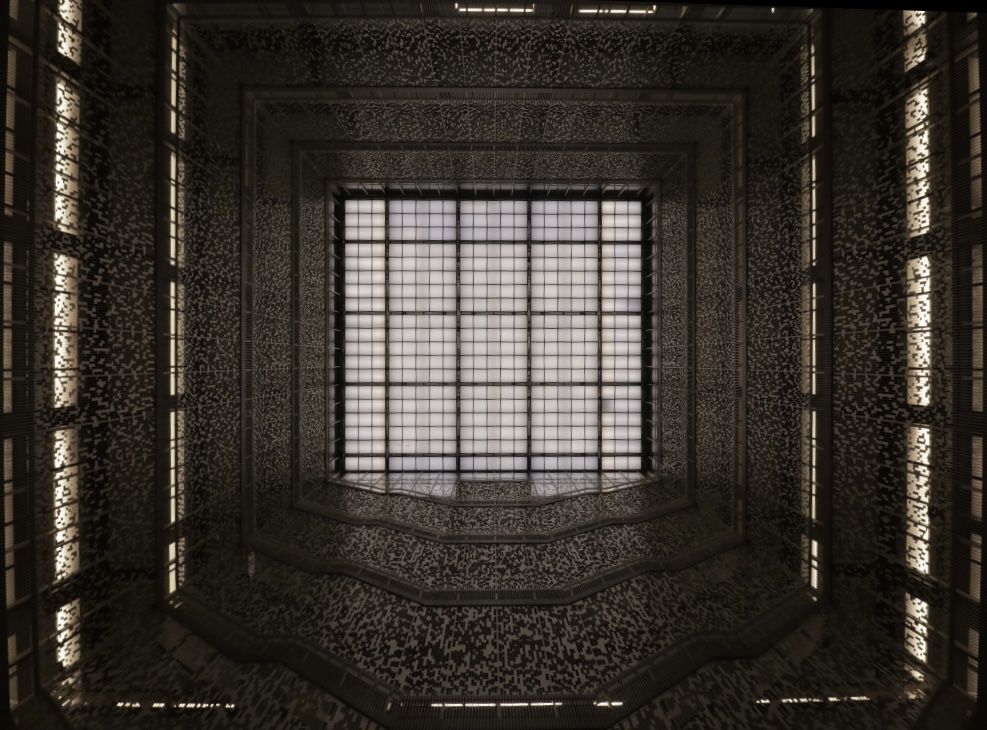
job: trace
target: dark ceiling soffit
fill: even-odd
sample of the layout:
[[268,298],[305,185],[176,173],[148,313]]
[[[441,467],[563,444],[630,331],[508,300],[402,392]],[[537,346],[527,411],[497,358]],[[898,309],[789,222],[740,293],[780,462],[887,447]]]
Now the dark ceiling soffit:
[[[279,2],[257,2],[250,0],[191,0],[174,4],[165,0],[164,4],[172,7],[181,17],[190,18],[254,21],[289,21],[310,19],[371,20],[402,18],[433,18],[471,20],[483,19],[539,21],[575,20],[585,22],[596,22],[677,25],[683,22],[696,23],[723,23],[785,25],[806,23],[813,11],[812,7],[797,7],[690,3],[686,4],[644,2],[633,0],[629,2],[612,2],[608,0],[584,0],[580,2],[546,2],[511,0],[406,0],[330,2],[306,2],[302,0],[283,0]],[[655,9],[654,12],[635,16],[620,15],[610,16],[578,11],[597,9]],[[464,9],[490,6],[530,10],[522,13],[513,12],[472,13]]]
[[303,153],[370,152],[420,152],[456,154],[466,152],[547,152],[554,153],[615,152],[649,154],[687,154],[695,148],[692,143],[649,143],[645,144],[627,143],[497,143],[468,142],[462,143],[434,142],[430,143],[376,142],[352,142],[338,143],[314,142],[293,142],[293,146]]
[[554,101],[696,104],[734,104],[741,100],[744,92],[737,89],[717,89],[695,90],[627,88],[589,89],[567,88],[395,87],[250,87],[244,89],[244,100],[260,102],[357,101],[490,101],[523,102]]

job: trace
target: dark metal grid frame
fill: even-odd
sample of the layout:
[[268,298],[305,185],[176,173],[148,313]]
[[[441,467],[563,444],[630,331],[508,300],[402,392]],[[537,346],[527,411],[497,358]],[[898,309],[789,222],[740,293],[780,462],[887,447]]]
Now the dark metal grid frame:
[[[642,201],[642,252],[644,247],[646,215],[654,193],[642,186],[626,194],[620,190],[611,193],[601,192],[594,195],[575,195],[564,192],[554,193],[547,191],[541,196],[538,191],[517,189],[512,196],[496,190],[483,191],[482,200],[526,202],[526,214],[529,225],[527,229],[527,338],[528,342],[526,390],[528,407],[526,412],[528,449],[526,454],[501,454],[505,456],[526,456],[528,461],[527,473],[532,474],[531,456],[552,456],[553,454],[533,454],[531,442],[533,412],[532,408],[531,337],[533,316],[531,286],[531,201],[539,199],[594,201],[636,199]],[[384,474],[417,471],[390,469],[389,404],[391,373],[388,345],[391,315],[389,281],[388,277],[390,254],[388,250],[390,224],[388,203],[392,200],[423,200],[439,198],[411,196],[394,192],[386,188],[381,189],[361,187],[357,189],[344,189],[337,192],[341,199],[372,199],[385,201],[385,297],[385,365],[384,369],[385,405]],[[602,225],[602,208],[597,217],[597,307],[596,311],[567,312],[563,314],[597,314],[597,378],[595,382],[559,383],[573,385],[594,385],[597,389],[597,451],[598,467],[594,469],[575,469],[566,471],[587,473],[610,472],[623,472],[627,469],[603,469],[603,389],[602,322],[603,318],[602,299],[602,256],[603,252]],[[467,190],[465,195],[456,195],[456,363],[456,468],[452,470],[427,470],[431,473],[468,474],[459,468],[462,455],[459,424],[461,419],[460,378],[460,351],[461,337],[459,296],[460,266],[460,202],[471,197]],[[644,396],[644,371],[652,364],[648,362],[642,339],[642,379],[628,385],[640,385]],[[479,473],[491,473],[515,470],[486,469],[469,471]],[[450,193],[436,189],[437,194],[447,200]],[[499,383],[471,383],[471,385],[504,385]],[[443,456],[439,454],[414,454],[418,456]],[[405,312],[401,314],[422,314],[419,312]],[[642,471],[644,466],[642,445]],[[497,314],[492,310],[486,314]]]

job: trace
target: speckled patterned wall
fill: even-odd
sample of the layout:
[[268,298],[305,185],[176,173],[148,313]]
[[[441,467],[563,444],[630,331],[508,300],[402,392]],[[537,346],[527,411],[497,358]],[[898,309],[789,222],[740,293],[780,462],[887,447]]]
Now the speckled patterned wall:
[[[181,526],[162,531],[161,450],[161,392],[159,255],[166,205],[155,68],[155,2],[86,0],[81,67],[60,44],[52,2],[40,12],[39,56],[52,66],[39,76],[34,209],[34,244],[13,249],[15,266],[33,273],[34,381],[15,403],[34,409],[33,443],[17,439],[16,483],[33,483],[24,514],[35,518],[36,598],[18,572],[7,657],[29,678],[32,665],[75,727],[407,727],[514,726],[506,699],[559,703],[543,710],[526,703],[525,727],[804,726],[909,727],[948,662],[950,595],[917,567],[905,544],[908,425],[928,424],[931,436],[931,574],[948,577],[954,555],[946,520],[952,503],[952,253],[945,16],[930,15],[928,64],[906,72],[898,11],[832,11],[832,251],[833,445],[832,605],[822,615],[804,587],[802,497],[803,321],[807,25],[775,23],[429,17],[316,20],[187,18],[182,25],[180,203],[184,243],[175,277],[181,322]],[[661,227],[659,406],[661,483],[643,482],[617,493],[528,499],[527,485],[474,485],[474,503],[372,493],[326,481],[330,445],[327,318],[327,182],[485,180],[637,181],[659,190]],[[929,230],[911,237],[906,227],[905,98],[928,78],[933,135]],[[906,399],[907,261],[923,254],[931,259],[931,403],[925,410]],[[162,602],[164,547],[183,538],[181,589]],[[686,500],[690,453],[688,408],[695,402],[695,504]],[[929,649],[920,680],[906,670],[905,639]],[[65,193],[79,163],[78,222],[67,224]],[[56,277],[56,253],[77,259],[77,301],[70,276]],[[493,701],[498,720],[457,706],[465,698]],[[24,67],[11,78],[25,108],[31,81]],[[78,364],[77,397],[54,378]],[[79,352],[62,361],[54,346],[75,336]],[[733,523],[740,506],[747,512],[745,546]],[[916,629],[916,597],[930,608],[925,627]],[[78,436],[78,454],[62,447],[69,431]],[[190,714],[182,702],[217,703]],[[33,150],[18,136],[22,167]],[[694,327],[695,366],[689,364],[690,325]],[[79,97],[78,123],[65,104]]]

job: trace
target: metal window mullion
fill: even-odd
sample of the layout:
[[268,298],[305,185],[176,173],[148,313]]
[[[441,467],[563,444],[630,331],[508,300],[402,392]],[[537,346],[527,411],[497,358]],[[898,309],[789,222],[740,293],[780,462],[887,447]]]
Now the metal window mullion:
[[603,279],[602,275],[603,261],[603,210],[602,199],[597,202],[597,325],[597,389],[598,393],[597,402],[598,409],[597,440],[597,456],[598,462],[597,471],[601,476],[598,487],[602,490],[603,454]]
[[458,196],[455,202],[456,209],[455,214],[455,250],[456,260],[455,265],[456,287],[456,345],[455,384],[455,470],[458,476],[461,470],[461,440],[462,406],[461,393],[462,389],[461,370],[461,342],[462,338],[461,289],[461,234],[460,229],[461,209],[461,201]]
[[390,426],[390,357],[389,346],[390,312],[389,265],[390,254],[389,225],[389,199],[385,197],[384,202],[384,296],[384,472],[385,476],[384,480],[385,492],[388,488],[388,481],[387,476],[390,465],[390,445],[391,441]]
[[533,406],[532,401],[532,328],[533,321],[532,306],[532,202],[529,198],[526,202],[527,225],[526,234],[526,310],[527,340],[526,363],[526,418],[527,430],[526,434],[527,446],[527,452],[526,470],[530,480],[532,472],[532,452],[533,448],[532,431]]

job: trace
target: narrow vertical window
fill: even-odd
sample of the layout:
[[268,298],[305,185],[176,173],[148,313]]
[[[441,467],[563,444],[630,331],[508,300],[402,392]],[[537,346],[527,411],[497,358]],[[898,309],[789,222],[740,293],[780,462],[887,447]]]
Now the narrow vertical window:
[[906,10],[902,12],[903,20],[903,27],[905,47],[904,54],[904,71],[910,71],[925,61],[927,56],[927,33],[926,29],[927,15],[926,11],[916,10]]
[[83,16],[82,9],[83,0],[58,0],[58,16],[57,49],[59,54],[80,65],[82,61],[82,20]]
[[18,55],[15,48],[8,47],[7,55],[8,59],[6,98],[6,107],[7,111],[5,135],[5,163],[4,167],[5,183],[4,191],[5,197],[5,210],[9,214],[13,211],[15,191],[15,140],[17,104],[16,100],[17,62]]
[[5,540],[5,563],[6,603],[8,608],[17,601],[15,559],[16,538],[14,520],[14,493],[15,489],[13,455],[14,440],[6,437],[3,441],[3,469],[5,520],[4,530]]
[[801,289],[801,380],[802,402],[801,425],[801,473],[800,477],[801,509],[804,525],[802,539],[802,576],[814,590],[820,590],[820,545],[816,530],[818,489],[818,421],[815,399],[817,387],[818,305],[818,290],[816,278],[818,227],[818,188],[819,184],[817,126],[819,112],[817,95],[818,77],[816,43],[809,43],[804,49],[802,63],[803,103],[803,140],[809,146],[801,165],[802,206],[801,247],[802,284]]
[[929,406],[931,402],[931,363],[932,351],[931,334],[932,312],[931,292],[932,288],[931,264],[929,256],[921,256],[909,260],[907,264],[906,277],[907,377],[907,403],[918,406]]
[[55,557],[54,574],[56,583],[62,581],[78,573],[80,566],[79,537],[79,488],[80,474],[79,451],[79,433],[77,428],[60,429],[54,433],[53,464],[54,486],[54,553]]
[[968,101],[970,161],[970,210],[979,210],[982,206],[982,145],[980,107],[980,97],[979,58],[977,53],[973,53],[967,59]]
[[14,315],[13,311],[14,299],[14,272],[13,245],[9,242],[5,242],[3,252],[3,355],[3,381],[2,385],[3,413],[9,413],[13,412],[14,357]]
[[170,440],[170,506],[169,515],[170,525],[181,521],[184,517],[185,497],[185,410],[174,409],[171,415]]
[[928,658],[929,607],[929,603],[906,592],[905,597],[905,649],[912,657],[920,662],[925,663]]
[[930,148],[930,113],[929,86],[927,81],[911,91],[906,99],[905,114],[906,142],[905,140],[907,231],[910,238],[928,233],[930,226],[930,173],[931,169]]
[[928,575],[930,564],[929,529],[930,470],[931,460],[931,439],[929,426],[911,425],[909,429],[907,461],[906,536],[906,564],[912,569]]
[[79,188],[80,134],[79,129],[81,118],[80,96],[77,89],[73,83],[60,77],[56,82],[56,90],[54,208],[54,221],[59,230],[73,235],[79,233]]
[[972,305],[971,318],[972,360],[971,364],[972,372],[972,383],[971,404],[973,412],[983,412],[984,404],[984,366],[983,362],[984,348],[983,295],[983,244],[977,244],[972,247]]
[[53,407],[60,408],[78,405],[79,375],[78,369],[79,345],[79,261],[74,257],[63,254],[54,254],[54,262],[52,343],[53,349]]
[[170,306],[169,321],[170,340],[169,344],[170,384],[170,394],[175,397],[184,394],[184,358],[185,338],[184,323],[185,307],[184,284],[179,281],[174,281],[170,284],[169,295],[169,302]]
[[77,663],[81,656],[81,639],[80,635],[81,623],[81,607],[79,598],[59,608],[56,615],[56,653],[57,659],[64,669],[69,669]]

